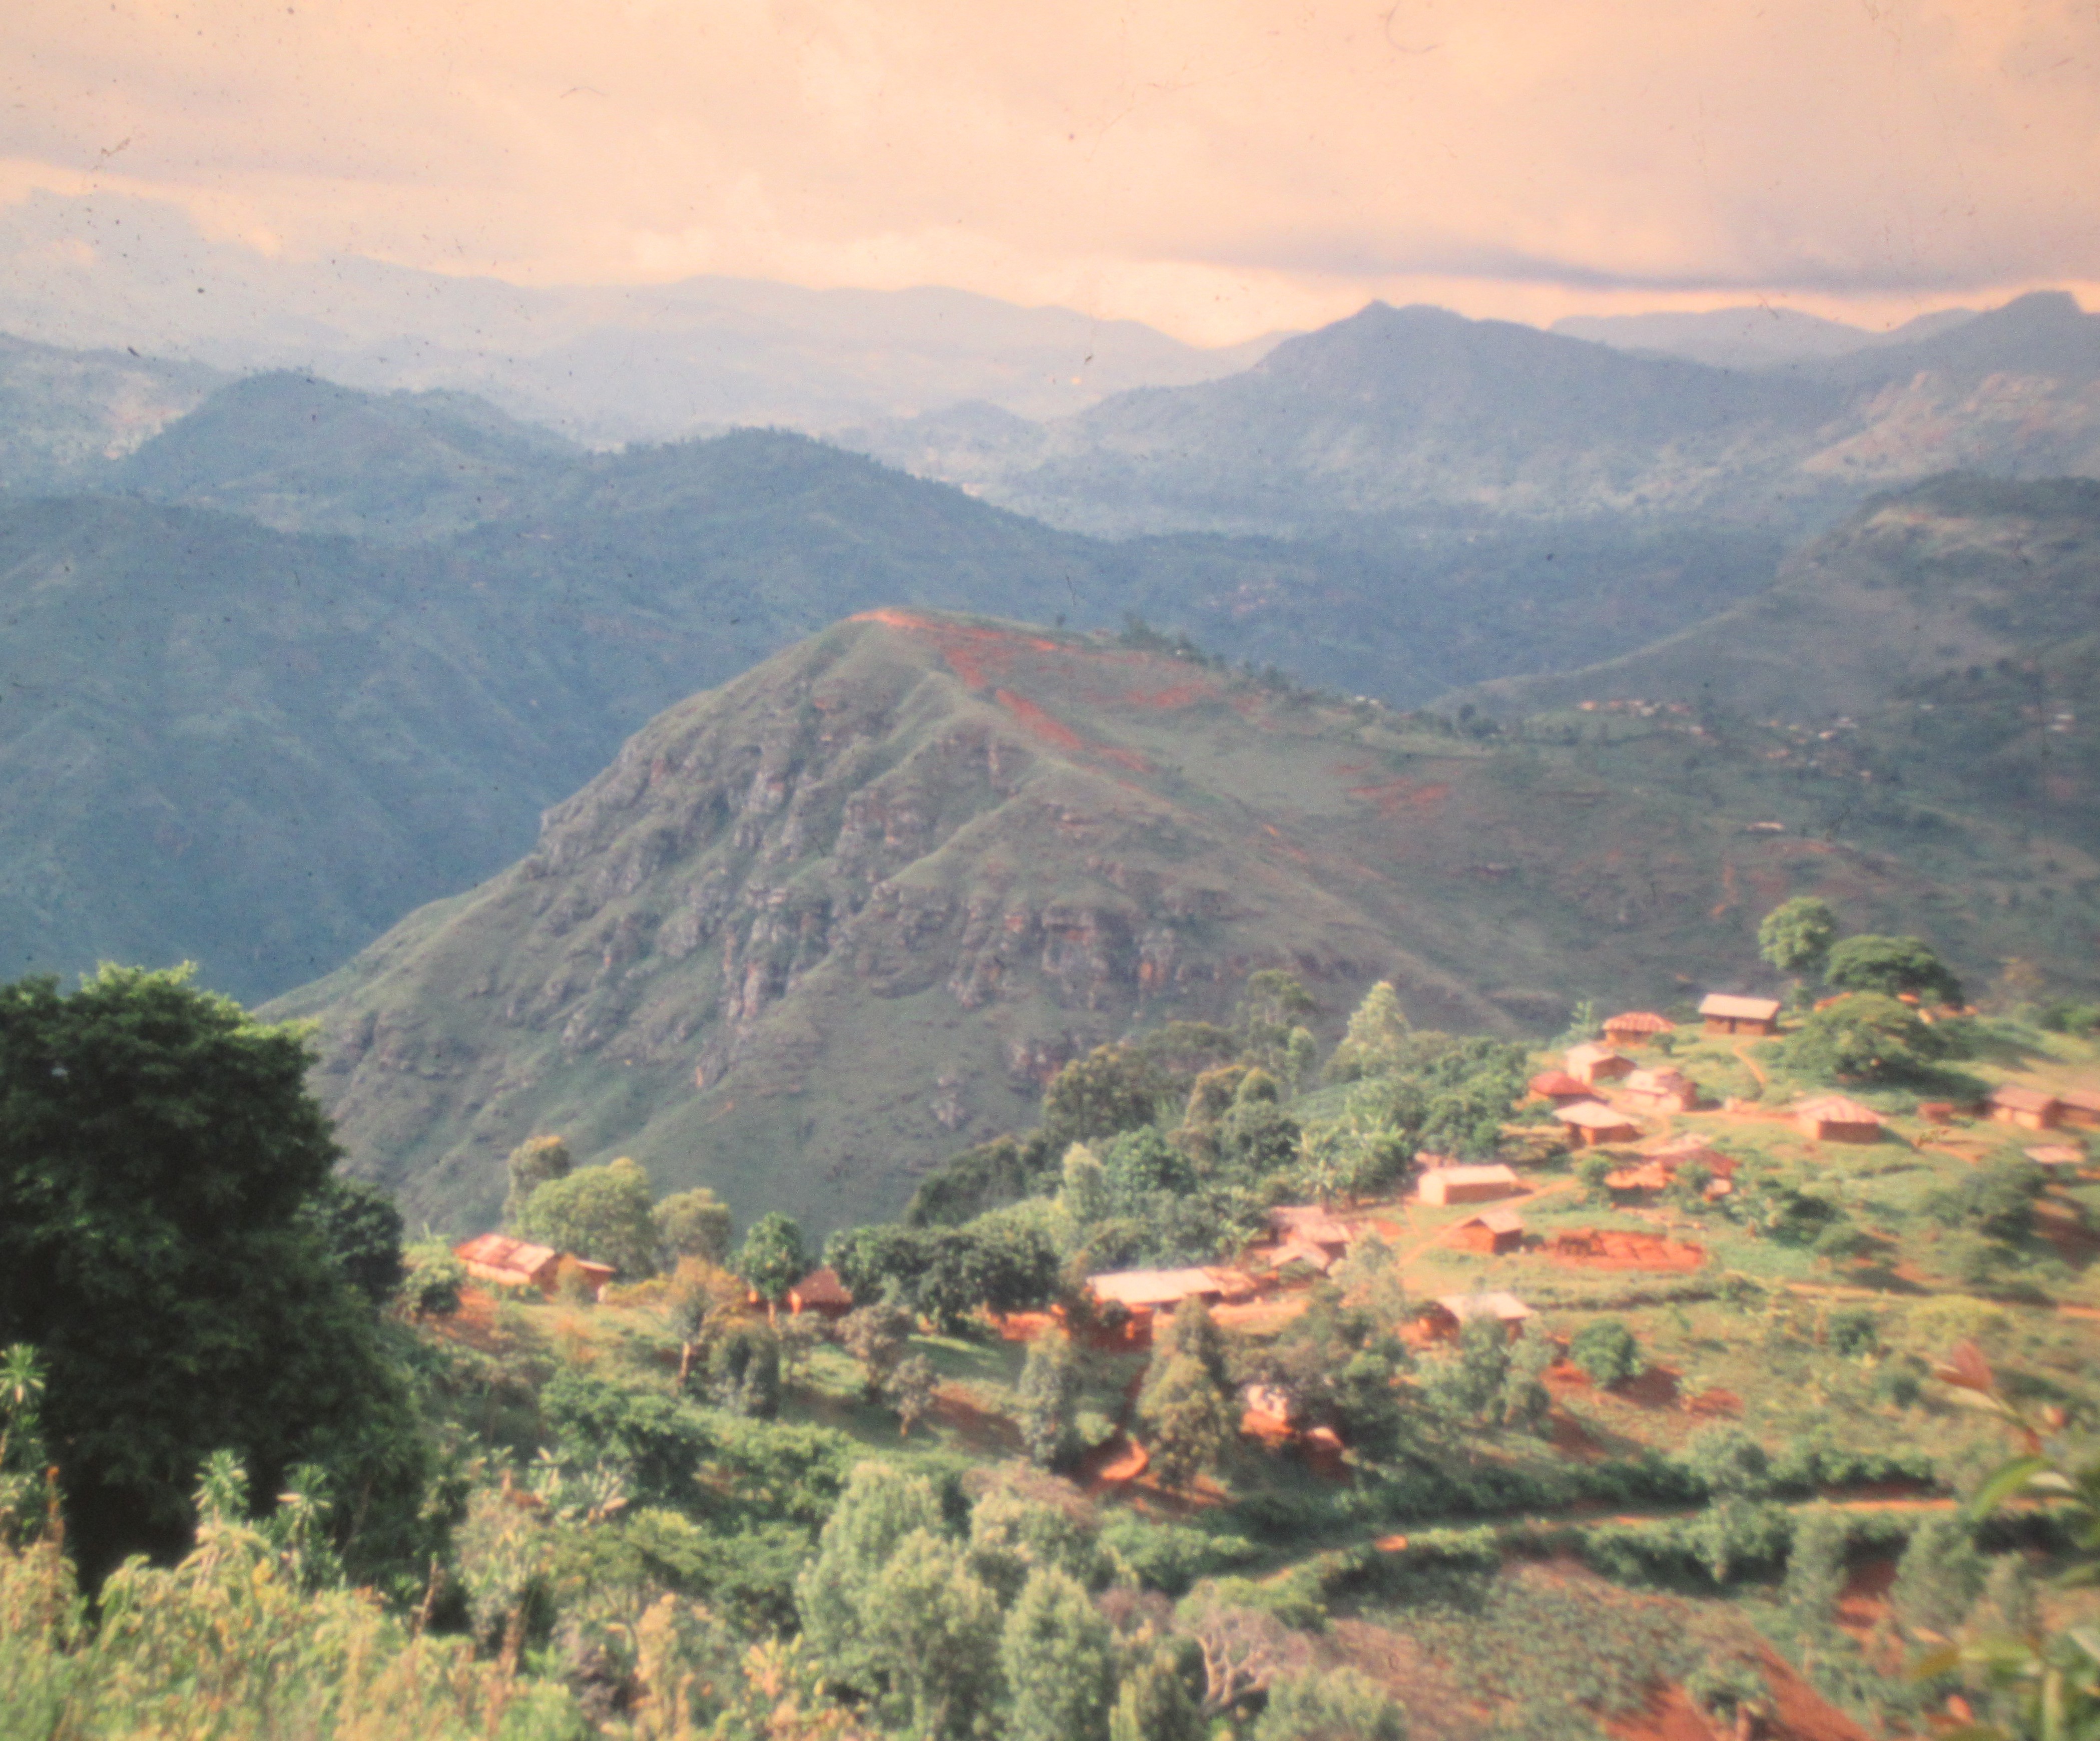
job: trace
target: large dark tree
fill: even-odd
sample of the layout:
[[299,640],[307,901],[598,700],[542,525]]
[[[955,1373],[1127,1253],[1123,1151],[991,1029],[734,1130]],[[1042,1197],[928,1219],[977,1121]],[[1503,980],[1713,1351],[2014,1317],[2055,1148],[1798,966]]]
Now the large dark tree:
[[228,1448],[248,1466],[254,1492],[274,1494],[291,1464],[313,1461],[329,1470],[342,1516],[376,1531],[421,1484],[414,1417],[382,1349],[382,1329],[322,1233],[335,1146],[326,1119],[303,1085],[311,1055],[298,1031],[255,1023],[235,1002],[194,989],[186,974],[107,967],[71,995],[46,978],[0,987],[0,1342],[34,1345],[48,1373],[42,1425],[64,1486],[72,1548],[90,1577],[126,1553],[178,1549],[189,1526],[187,1501],[206,1456]]

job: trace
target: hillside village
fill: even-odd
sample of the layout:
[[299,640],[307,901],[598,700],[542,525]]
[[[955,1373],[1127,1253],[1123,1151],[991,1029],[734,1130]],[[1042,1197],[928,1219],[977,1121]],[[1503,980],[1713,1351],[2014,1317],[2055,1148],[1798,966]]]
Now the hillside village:
[[[1917,939],[1839,936],[1829,908],[1804,899],[1767,915],[1759,936],[1795,988],[1577,1017],[1546,1049],[1418,1032],[1388,985],[1374,988],[1324,1063],[1308,1046],[1310,999],[1286,974],[1256,974],[1231,1031],[1192,1024],[1096,1049],[1051,1082],[1040,1129],[967,1152],[926,1177],[904,1222],[840,1230],[818,1253],[777,1213],[737,1235],[708,1191],[655,1203],[633,1164],[575,1169],[551,1136],[513,1156],[511,1231],[411,1253],[420,1330],[567,1468],[634,1441],[618,1420],[667,1394],[937,1483],[995,1467],[1077,1518],[1140,1588],[1180,1599],[1167,1630],[1203,1647],[1202,1709],[1224,1717],[1303,1660],[1404,1704],[1414,1728],[1451,1737],[1527,1733],[1831,1738],[1908,1732],[1983,1695],[1909,1677],[1906,1643],[1956,1623],[2047,1549],[2039,1522],[2001,1527],[1950,1572],[1955,1497],[2002,1456],[2002,1428],[1948,1402],[1948,1349],[2076,1414],[2100,1405],[2090,1262],[2100,1246],[2100,1013],[2080,1007],[1981,1011]],[[1567,1708],[1541,1684],[1484,1670],[1485,1652],[1581,1615],[1624,1660],[1621,1677]],[[1235,1626],[1264,1641],[1254,1668],[1211,1662],[1211,1646]],[[1441,1627],[1464,1584],[1487,1630],[1462,1647]],[[1452,1692],[1452,1677],[1486,1673],[1493,1721]],[[553,1418],[516,1411],[551,1375],[566,1399]],[[603,1262],[623,1216],[640,1243],[624,1266]],[[1921,1586],[1948,1579],[1970,1595],[1933,1598]]]

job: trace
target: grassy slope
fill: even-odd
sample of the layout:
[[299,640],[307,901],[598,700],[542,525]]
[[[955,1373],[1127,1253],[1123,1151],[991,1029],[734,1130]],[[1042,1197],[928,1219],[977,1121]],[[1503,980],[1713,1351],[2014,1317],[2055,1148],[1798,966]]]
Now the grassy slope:
[[1609,744],[1475,743],[1369,707],[1326,707],[1159,653],[975,620],[890,612],[840,625],[652,722],[601,778],[553,812],[535,852],[476,891],[413,917],[343,970],[274,1006],[323,1021],[323,1088],[359,1167],[400,1188],[412,1213],[464,1226],[493,1213],[506,1149],[533,1130],[560,1129],[585,1156],[633,1153],[664,1187],[708,1182],[745,1216],[778,1206],[821,1228],[894,1212],[918,1173],[955,1148],[1026,1120],[1042,1076],[1077,1049],[1171,1017],[1220,1017],[1250,967],[1285,964],[1308,979],[1333,1028],[1373,977],[1392,976],[1418,1022],[1468,1030],[1554,1026],[1577,996],[1650,1005],[1740,978],[1761,912],[1793,892],[1821,892],[1860,928],[1926,928],[1972,974],[2016,952],[2061,961],[2092,923],[2090,865],[2067,858],[2061,899],[1999,908],[1970,902],[1965,887],[2016,851],[1992,829],[1948,828],[1921,862],[1905,825],[1831,810],[1824,789],[1665,718]]

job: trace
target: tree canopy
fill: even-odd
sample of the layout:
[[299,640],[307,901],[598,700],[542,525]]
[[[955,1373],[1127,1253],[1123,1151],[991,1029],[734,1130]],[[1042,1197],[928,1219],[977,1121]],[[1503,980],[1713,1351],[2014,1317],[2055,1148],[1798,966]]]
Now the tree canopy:
[[1758,935],[1760,953],[1766,961],[1782,972],[1806,977],[1821,972],[1839,932],[1836,915],[1826,902],[1815,897],[1803,896],[1790,899],[1769,912],[1760,924]]
[[355,1263],[341,1262],[323,1234],[331,1200],[351,1222],[371,1218],[329,1184],[337,1151],[325,1117],[304,1085],[312,1057],[302,1032],[255,1023],[236,1003],[195,988],[188,973],[106,967],[69,995],[46,977],[0,987],[0,1341],[37,1346],[48,1376],[42,1424],[62,1472],[73,1547],[90,1576],[133,1549],[171,1551],[183,1541],[196,1471],[211,1452],[232,1450],[271,1491],[293,1463],[310,1460],[356,1477],[381,1502],[418,1487],[421,1443],[378,1342],[378,1327],[351,1278],[377,1282],[385,1255],[368,1240]]
[[647,1173],[633,1160],[623,1156],[606,1166],[585,1168],[547,1180],[533,1191],[519,1219],[520,1231],[580,1257],[611,1265],[629,1278],[654,1274],[658,1239]]
[[1863,935],[1846,939],[1830,949],[1826,977],[1831,984],[1847,990],[1882,993],[1892,996],[1907,993],[1958,1005],[1965,1001],[1961,982],[1921,938]]

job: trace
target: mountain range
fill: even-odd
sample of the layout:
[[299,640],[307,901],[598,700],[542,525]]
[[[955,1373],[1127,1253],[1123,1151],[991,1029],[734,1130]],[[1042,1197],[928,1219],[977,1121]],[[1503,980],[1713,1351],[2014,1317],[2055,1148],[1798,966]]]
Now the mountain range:
[[84,968],[101,957],[200,960],[213,983],[247,997],[280,992],[340,960],[414,904],[490,874],[524,847],[542,808],[584,780],[651,716],[852,612],[891,603],[1007,612],[1096,627],[1135,613],[1189,630],[1212,649],[1352,692],[1419,704],[1456,683],[1610,657],[1763,585],[1780,546],[1759,533],[1515,527],[1390,535],[1357,546],[1195,536],[1109,543],[1057,530],[798,435],[757,432],[596,455],[463,395],[368,393],[280,373],[232,382],[125,454],[76,461],[67,497],[0,496],[0,603],[9,620],[0,746],[16,798],[0,816],[0,954],[15,970]]
[[1924,335],[1767,369],[1723,369],[1427,307],[1372,305],[1354,317],[1283,342],[1246,372],[1191,387],[1137,389],[1062,419],[1036,423],[973,406],[847,433],[840,440],[923,475],[948,478],[990,500],[1058,524],[1106,536],[1200,530],[1299,537],[1361,537],[1366,522],[1612,521],[1766,526],[1791,540],[1826,526],[1871,492],[1957,468],[2020,477],[2100,474],[2100,322],[2063,293],[2037,293]]
[[0,209],[0,329],[58,347],[145,351],[234,374],[292,369],[373,391],[462,390],[596,446],[670,440],[745,425],[820,431],[977,398],[1033,416],[1057,416],[1136,385],[1186,383],[1237,371],[1264,354],[1274,338],[1205,350],[1133,320],[1102,319],[1062,307],[1026,307],[950,289],[827,289],[716,276],[638,286],[524,286],[486,277],[429,272],[351,254],[302,261],[204,233],[174,205],[108,194],[69,197],[38,191]]
[[[1196,505],[1207,442],[1246,449],[1215,472],[1248,518],[1290,515],[1307,536],[1188,531],[1110,541],[1057,528],[801,436],[759,432],[600,453],[453,391],[376,394],[287,373],[223,382],[192,365],[19,346],[0,357],[27,386],[14,451],[42,453],[0,505],[0,597],[10,623],[0,746],[16,800],[0,820],[0,952],[18,969],[84,967],[101,957],[201,959],[211,981],[249,997],[276,994],[333,966],[414,906],[488,877],[527,848],[540,811],[588,780],[651,717],[854,612],[887,607],[985,612],[1092,630],[1137,614],[1243,665],[1405,708],[1439,697],[1506,715],[1657,687],[1644,677],[1549,678],[1621,657],[1667,661],[1673,634],[1718,633],[1779,648],[1767,672],[1802,679],[1756,704],[1807,721],[1867,705],[1807,679],[1887,626],[1864,616],[1793,652],[1780,618],[1815,603],[1814,581],[1746,619],[1783,556],[1859,486],[1753,488],[1765,436],[1807,405],[1914,394],[1926,377],[1988,395],[2023,380],[2056,420],[1946,424],[1942,444],[1987,448],[2011,429],[2004,465],[2080,463],[2076,410],[2090,395],[2095,322],[2065,299],[2038,298],[1874,354],[1937,359],[1899,382],[1749,376],[1449,316],[1379,309],[1299,340],[1232,382],[1110,399],[1090,414],[1104,429],[1159,423],[1154,467],[1125,467],[1136,497],[1172,482]],[[1693,407],[1715,466],[1686,506],[1578,512],[1582,479],[1661,464]],[[1467,471],[1502,479],[1485,505],[1454,502]],[[2069,570],[2090,528],[2058,517]],[[2020,518],[1984,499],[1979,525]]]

